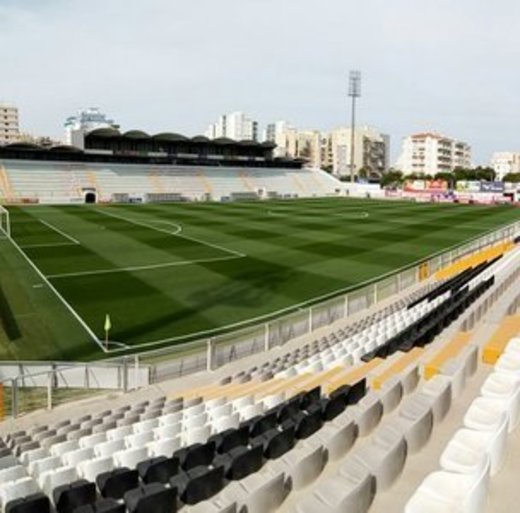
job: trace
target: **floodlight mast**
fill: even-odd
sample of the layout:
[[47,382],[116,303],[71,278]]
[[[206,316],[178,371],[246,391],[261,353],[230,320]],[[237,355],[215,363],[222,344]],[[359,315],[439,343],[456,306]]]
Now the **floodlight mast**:
[[361,96],[361,72],[358,70],[351,70],[349,74],[349,85],[348,96],[352,98],[351,115],[351,133],[350,156],[350,180],[353,184],[355,180],[355,165],[354,161],[355,151],[355,132],[356,110],[356,99]]

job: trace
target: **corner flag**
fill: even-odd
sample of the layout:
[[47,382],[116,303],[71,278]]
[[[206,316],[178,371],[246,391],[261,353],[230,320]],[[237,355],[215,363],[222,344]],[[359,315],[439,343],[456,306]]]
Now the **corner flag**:
[[106,314],[104,326],[105,334],[105,344],[107,351],[108,349],[108,338],[109,332],[112,326],[110,316],[109,314]]
[[110,316],[111,315],[107,314],[105,320],[104,329],[106,332],[110,331],[111,327],[112,327],[111,322]]

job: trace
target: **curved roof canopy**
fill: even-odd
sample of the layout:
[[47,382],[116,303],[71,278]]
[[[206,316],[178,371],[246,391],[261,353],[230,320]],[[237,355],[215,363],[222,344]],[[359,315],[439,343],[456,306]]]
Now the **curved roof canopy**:
[[122,136],[126,138],[137,139],[149,139],[150,135],[143,131],[137,130],[131,130],[122,134]]
[[257,142],[253,140],[242,140],[237,143],[241,145],[242,146],[255,147],[259,146],[258,142]]
[[216,144],[227,145],[238,144],[238,142],[226,137],[220,137],[222,138],[217,138],[212,141],[212,142]]
[[45,148],[36,144],[25,142],[16,142],[5,145],[4,147],[15,150],[22,150],[41,151],[45,150]]
[[191,142],[198,143],[208,143],[212,141],[208,138],[202,135],[197,135],[199,136],[194,136],[191,140]]
[[187,141],[190,139],[189,138],[181,134],[168,132],[164,132],[152,136],[153,140],[164,141]]
[[120,137],[121,133],[117,129],[111,128],[98,128],[100,129],[95,129],[87,133],[87,136],[108,137]]
[[68,153],[66,152],[73,153],[84,153],[82,152],[84,151],[77,147],[69,145],[57,145],[50,148],[49,147],[49,151]]

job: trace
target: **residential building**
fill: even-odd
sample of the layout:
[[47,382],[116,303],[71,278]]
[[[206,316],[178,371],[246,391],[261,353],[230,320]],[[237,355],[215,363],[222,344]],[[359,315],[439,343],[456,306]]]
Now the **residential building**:
[[496,180],[502,181],[504,177],[508,174],[515,173],[520,173],[520,152],[495,152],[491,159],[491,166],[494,170],[496,174]]
[[274,142],[276,146],[274,153],[275,157],[286,157],[291,155],[289,139],[293,139],[296,129],[286,121],[281,120],[274,123],[268,124],[263,132],[263,141]]
[[14,106],[0,103],[0,145],[3,145],[18,142],[20,137],[19,118],[18,108]]
[[450,172],[458,167],[467,168],[471,167],[471,147],[467,143],[433,132],[421,132],[409,136],[403,139],[402,151],[397,163],[395,166],[405,174],[426,174],[433,175],[440,172]]
[[[361,126],[354,130],[354,172],[357,176],[361,170],[368,176],[380,176],[388,170],[389,164],[390,140],[389,135],[381,133],[373,127]],[[324,144],[323,154],[324,166],[330,166],[333,174],[340,177],[350,175],[352,135],[351,128],[337,128],[328,134],[328,141]]]
[[[266,126],[264,133],[264,139],[277,144],[274,155],[278,157],[284,157],[301,158],[307,160],[309,166],[327,169],[337,176],[346,176],[350,174],[350,156],[351,134],[350,128],[339,128],[327,133],[323,133],[317,130],[298,130],[286,121],[279,121]],[[371,127],[364,126],[355,129],[355,153],[354,162],[356,174],[359,170],[364,169],[368,175],[380,175],[388,169],[389,157],[389,136],[381,133]]]
[[274,156],[284,158],[300,158],[305,160],[310,167],[321,167],[321,154],[322,134],[317,130],[310,130],[302,131],[295,128],[285,121],[277,121],[279,122],[267,125],[264,135],[264,140],[275,143],[276,147],[274,151]]
[[210,139],[215,139],[223,137],[239,141],[242,140],[249,140],[258,141],[258,122],[247,117],[243,112],[239,111],[222,115],[216,123],[210,125],[204,134]]
[[83,149],[84,134],[93,130],[100,128],[113,128],[118,129],[119,125],[116,124],[113,119],[110,119],[96,107],[91,107],[86,109],[78,111],[77,115],[68,117],[64,124],[66,133],[65,134],[65,143],[71,145],[79,147]]

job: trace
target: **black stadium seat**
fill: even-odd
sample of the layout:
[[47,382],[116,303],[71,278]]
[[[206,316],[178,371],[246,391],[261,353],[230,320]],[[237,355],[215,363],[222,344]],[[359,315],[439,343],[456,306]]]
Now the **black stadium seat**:
[[[179,496],[184,503],[191,505],[207,499],[221,491],[224,485],[224,466],[219,466],[210,469],[203,466],[180,472],[170,480],[171,489],[176,489]],[[150,510],[148,513],[155,512],[155,510]]]
[[321,387],[319,386],[311,390],[304,393],[301,400],[301,409],[307,409],[313,404],[318,404],[321,398]]
[[332,420],[339,415],[345,410],[346,406],[345,400],[340,394],[334,397],[324,398],[321,401],[322,414],[322,418],[324,421],[328,421]]
[[263,447],[260,445],[252,448],[243,447],[245,446],[234,448],[229,453],[218,455],[214,462],[215,466],[224,466],[224,476],[230,480],[239,480],[259,470],[263,464]]
[[278,422],[281,423],[288,419],[292,416],[298,413],[302,408],[302,400],[303,394],[299,394],[284,403],[278,407]]
[[117,468],[111,471],[101,473],[96,478],[96,484],[102,496],[106,498],[119,499],[123,498],[124,494],[128,491],[137,487],[139,478],[137,470],[123,467],[121,468]]
[[351,386],[347,384],[343,385],[342,385],[330,393],[329,396],[331,398],[341,397],[345,404],[346,406],[348,403],[348,397],[350,393]]
[[216,449],[216,445],[214,441],[209,441],[203,444],[196,443],[176,451],[172,457],[177,458],[183,470],[188,470],[200,466],[209,466],[215,457]]
[[255,437],[260,435],[268,431],[273,428],[275,428],[278,423],[278,417],[276,411],[266,412],[264,415],[262,415],[254,418],[250,425],[250,433],[251,437]]
[[247,445],[249,441],[249,425],[245,425],[237,429],[230,429],[214,435],[209,438],[208,441],[215,441],[217,452],[222,453],[228,452],[233,448]]
[[293,448],[295,444],[295,427],[291,420],[289,420],[284,423],[281,430],[274,428],[263,434],[250,440],[253,447],[260,445],[263,448],[264,456],[269,459],[275,459],[281,456]]
[[304,439],[309,437],[321,428],[323,424],[321,408],[319,405],[314,407],[312,412],[306,414],[302,412],[299,413],[284,424],[292,423],[295,427],[295,435],[297,439]]
[[53,499],[58,513],[73,513],[75,509],[81,506],[91,504],[96,501],[96,485],[93,483],[83,479],[70,483],[56,487],[53,491]]
[[24,498],[16,499],[8,502],[5,506],[5,513],[50,513],[50,502],[47,496],[40,493],[31,495]]
[[93,504],[86,505],[75,509],[73,513],[125,513],[126,509],[124,504],[119,503],[112,499],[100,499]]
[[358,403],[366,394],[366,378],[364,378],[359,381],[353,385],[351,385],[347,400],[349,405],[354,405]]
[[178,472],[179,466],[179,462],[177,458],[168,458],[164,456],[158,456],[138,463],[137,468],[139,475],[145,484],[156,482],[166,484]]
[[153,483],[140,486],[127,492],[124,497],[124,500],[129,513],[175,513],[177,510],[177,492],[175,488],[167,488],[161,484],[157,483]]

